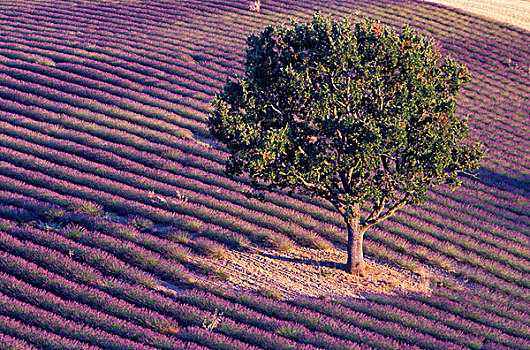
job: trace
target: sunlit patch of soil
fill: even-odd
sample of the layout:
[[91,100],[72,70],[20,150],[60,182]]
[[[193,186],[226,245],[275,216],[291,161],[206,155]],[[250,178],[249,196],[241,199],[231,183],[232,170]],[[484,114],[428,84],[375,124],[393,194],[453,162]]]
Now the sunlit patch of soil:
[[458,8],[471,13],[498,21],[508,23],[525,29],[530,31],[530,5],[528,0],[444,0],[428,0],[428,2],[432,2]]
[[298,247],[290,251],[281,252],[264,248],[253,248],[247,251],[229,250],[222,259],[204,259],[204,262],[212,265],[228,276],[227,280],[218,282],[222,286],[241,291],[248,290],[266,293],[271,293],[277,297],[284,299],[294,298],[300,295],[319,297],[361,297],[366,293],[381,293],[390,294],[416,292],[430,294],[433,281],[439,279],[441,273],[433,269],[424,269],[417,273],[369,257],[365,258],[366,264],[366,277],[360,277],[351,275],[342,270],[346,257],[345,251],[335,249],[323,251]]

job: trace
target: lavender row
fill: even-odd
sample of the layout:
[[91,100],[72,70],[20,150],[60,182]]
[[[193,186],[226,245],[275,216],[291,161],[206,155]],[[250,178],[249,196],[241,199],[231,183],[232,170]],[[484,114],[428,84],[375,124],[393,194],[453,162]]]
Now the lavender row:
[[[63,268],[67,271],[69,276],[78,273],[77,278],[84,283],[91,284],[102,278],[104,274],[116,275],[136,283],[141,283],[148,286],[152,286],[157,285],[157,281],[145,273],[138,271],[131,271],[128,276],[120,276],[118,272],[123,271],[124,275],[128,271],[123,267],[107,264],[105,259],[113,257],[102,252],[97,253],[93,256],[76,256],[81,254],[80,249],[74,250],[70,250],[63,254],[53,249],[28,241],[29,238],[39,241],[38,233],[45,235],[45,231],[40,231],[28,228],[23,228],[16,230],[11,230],[7,233],[0,230],[0,247],[9,252],[28,259],[33,259],[41,263],[54,272],[59,273]],[[50,240],[54,238],[49,232],[47,237],[40,238],[41,241]],[[86,263],[77,262],[77,258]]]
[[59,315],[72,321],[85,323],[93,327],[116,335],[125,338],[161,349],[172,349],[177,346],[173,339],[167,336],[139,326],[116,317],[100,312],[80,303],[71,301],[65,300],[49,292],[36,288],[29,284],[21,281],[11,276],[0,272],[0,288],[3,293],[8,296],[36,306]]
[[[31,143],[3,136],[0,142],[12,149],[18,149],[30,154],[42,157],[55,163],[64,164],[70,168],[58,167],[36,158],[13,153],[13,157],[3,151],[5,159],[31,169],[37,169],[50,175],[54,174],[60,178],[101,190],[136,200],[141,201],[145,194],[138,196],[123,194],[125,188],[133,190],[150,190],[146,204],[152,205],[161,203],[166,207],[173,208],[169,204],[175,194],[186,197],[186,202],[180,204],[179,209],[172,209],[188,215],[193,215],[197,210],[185,211],[187,203],[199,205],[228,214],[236,216],[253,224],[290,236],[300,243],[322,249],[330,248],[329,243],[313,233],[302,228],[292,223],[288,223],[256,211],[250,211],[243,207],[222,201],[206,195],[202,195],[204,185],[191,182],[179,177],[175,178],[169,174],[156,171],[132,163],[132,167],[139,170],[135,171],[149,178],[133,175],[125,171],[118,171],[113,168],[90,162],[78,157],[37,146]],[[88,182],[100,182],[108,180],[119,183],[119,192],[115,192],[107,186]],[[122,163],[131,163],[123,159],[120,163],[114,165],[126,169],[132,168]],[[68,172],[75,172],[74,168],[80,170],[84,173],[67,176]],[[86,172],[94,174],[105,180],[86,174]],[[157,176],[162,182],[150,179]],[[214,189],[213,193],[221,194],[218,189]],[[98,158],[97,154],[92,154],[93,158]],[[168,182],[180,186],[167,185]],[[111,159],[105,163],[112,163]],[[29,162],[23,162],[27,158]]]
[[[17,90],[32,96],[32,100],[40,106],[46,106],[56,112],[64,112],[70,106],[98,114],[102,114],[110,118],[127,121],[132,121],[134,124],[144,126],[154,130],[176,136],[182,137],[189,134],[189,130],[167,122],[160,115],[154,116],[146,116],[145,112],[141,114],[130,110],[130,106],[125,109],[121,106],[116,106],[102,103],[97,101],[93,98],[81,97],[50,88],[31,82],[31,78],[27,77],[24,81],[14,79],[4,74],[0,74],[0,81],[4,87],[1,95],[13,97],[20,95],[11,90]],[[74,91],[78,88],[71,84],[69,88]]]
[[[78,108],[62,103],[56,102],[41,98],[28,94],[2,87],[0,90],[0,97],[2,101],[3,110],[35,119],[49,122],[78,130],[80,129],[90,134],[96,133],[103,136],[113,142],[119,141],[129,145],[132,142],[149,147],[151,142],[159,142],[163,145],[172,143],[172,135],[168,135],[124,120],[119,120],[111,118],[102,114],[98,114],[85,109]],[[188,132],[181,135],[183,137],[191,138]],[[114,132],[114,138],[110,137]],[[171,151],[166,148],[166,152]]]
[[[427,235],[418,241],[421,244],[414,244],[400,237],[404,234],[406,238],[410,234],[409,230],[396,227],[389,222],[380,224],[382,229],[388,229],[389,233],[377,229],[373,229],[367,239],[375,241],[394,249],[401,251],[408,255],[424,259],[432,263],[466,278],[494,289],[497,289],[516,297],[527,299],[527,289],[513,284],[484,270],[480,267],[475,267],[457,263],[454,259],[450,258],[443,254],[434,252],[422,244],[425,239],[431,240]],[[440,251],[447,253],[457,253],[460,251],[450,246],[445,249],[442,244]]]
[[[143,215],[154,221],[179,225],[179,215],[184,219],[192,217],[206,222],[210,222],[232,230],[239,230],[253,238],[282,249],[291,244],[289,239],[277,232],[238,219],[232,215],[192,203],[187,203],[183,200],[178,198],[160,195],[150,190],[144,190],[136,189],[124,184],[84,173],[68,168],[55,165],[46,161],[8,149],[0,147],[4,158],[20,165],[45,172],[54,176],[46,175],[42,173],[28,170],[5,163],[1,163],[0,173],[11,177],[20,179],[37,186],[46,188],[100,204],[107,210],[126,215],[134,213]],[[55,177],[61,178],[66,180],[59,180]],[[182,225],[186,225],[185,221]]]
[[523,258],[515,256],[494,245],[477,242],[476,238],[480,238],[483,233],[477,230],[474,230],[461,224],[457,224],[446,218],[443,218],[444,226],[440,225],[432,225],[433,219],[442,219],[440,214],[434,216],[431,212],[418,210],[412,215],[408,215],[412,211],[403,212],[396,216],[395,221],[414,230],[420,231],[438,240],[449,241],[453,244],[462,247],[466,252],[471,254],[470,259],[484,258],[505,264],[507,271],[512,267],[520,271],[512,271],[512,274],[520,272],[530,271],[526,256],[527,250],[522,244],[510,244],[509,251],[514,251]]
[[[174,138],[171,147],[153,143],[129,134],[94,124],[81,121],[65,116],[59,121],[52,113],[32,114],[28,117],[7,112],[2,112],[2,118],[5,122],[22,127],[58,138],[67,140],[80,144],[112,152],[125,158],[137,161],[149,166],[161,169],[167,168],[174,163],[163,157],[182,159],[183,163],[200,167],[200,160],[203,159],[213,165],[209,169],[222,173],[220,166],[227,156],[208,147],[184,141],[185,140]],[[7,106],[11,105],[16,112],[22,112],[24,107],[16,103],[3,100]],[[109,137],[111,133],[117,134],[112,142]],[[191,161],[190,156],[194,157],[195,161]],[[218,162],[217,169],[213,166]]]
[[525,324],[526,326],[530,326],[530,316],[528,312],[528,304],[509,299],[504,295],[502,295],[498,292],[493,292],[488,289],[476,289],[472,292],[468,291],[456,291],[444,288],[437,288],[434,294],[448,299],[454,301],[466,300],[467,304],[490,313],[495,314],[506,319],[510,319]]
[[15,337],[40,348],[55,350],[69,350],[73,349],[86,350],[103,350],[99,347],[93,346],[75,340],[69,339],[33,326],[30,326],[24,323],[3,315],[0,315],[0,331],[13,337]]
[[34,63],[17,60],[3,59],[2,63],[8,67],[36,73],[59,79],[65,82],[73,83],[94,89],[101,90],[114,95],[125,96],[131,99],[146,105],[152,105],[156,107],[161,107],[165,109],[201,122],[206,122],[206,114],[212,109],[205,103],[200,103],[193,99],[180,95],[173,94],[168,91],[155,87],[147,90],[139,84],[109,74],[105,74],[101,71],[76,64],[72,64],[64,63],[53,68]]
[[[292,345],[284,339],[277,339],[273,336],[265,334],[261,336],[261,340],[259,340],[253,332],[247,337],[247,341],[254,342],[259,341],[262,347],[273,349],[292,348]],[[347,342],[334,340],[333,338],[324,336],[324,340],[318,340],[313,337],[313,342],[330,346],[335,345],[331,348],[340,349],[348,348],[357,349],[357,345]],[[168,279],[177,280],[169,274],[163,272],[167,269],[163,263],[159,261],[149,260],[145,259],[145,263],[148,263],[151,268],[156,267],[154,272],[158,275],[161,274],[165,274]],[[92,237],[86,237],[90,235],[94,237],[95,233],[85,233],[77,239],[80,241],[92,245]],[[113,250],[113,242],[108,240],[104,242],[96,242],[98,246],[103,246],[107,249]],[[297,340],[304,340],[311,334],[306,332],[305,334],[298,334]],[[45,236],[51,234],[38,231],[35,230],[35,232]],[[283,325],[286,327],[292,328],[300,330],[299,327],[287,325]],[[119,249],[126,250],[126,247],[122,246],[116,246],[116,250]],[[72,230],[67,227],[63,232],[68,232]],[[130,256],[134,256],[137,254],[131,253],[125,253]],[[15,233],[17,230],[10,230],[9,233]],[[235,325],[231,325],[228,327],[235,327]],[[80,231],[76,230],[76,234]],[[235,308],[238,310],[241,308]]]
[[[126,300],[141,307],[145,307],[176,319],[182,324],[187,326],[192,325],[202,326],[205,321],[214,319],[213,314],[201,311],[185,304],[180,304],[173,301],[169,298],[148,290],[137,285],[132,285],[112,279],[106,278],[101,275],[96,278],[87,278],[92,271],[87,267],[82,267],[78,265],[65,256],[61,256],[62,266],[56,267],[58,259],[49,255],[46,249],[36,247],[31,243],[26,243],[26,250],[16,248],[17,244],[21,244],[19,240],[11,239],[0,232],[0,243],[2,249],[7,249],[11,252],[42,264],[60,274],[88,284],[93,285],[102,291]],[[217,345],[215,349],[221,349],[232,344],[229,348],[253,349],[253,347],[219,334],[211,334]],[[241,331],[241,325],[232,325],[233,327],[224,329],[225,333],[229,333],[237,337]],[[212,346],[210,339],[193,339],[194,341],[202,343],[208,342],[208,346]],[[73,277],[70,271],[78,271]]]
[[[132,93],[128,90],[120,89],[111,93],[100,90],[102,84],[77,78],[75,83],[67,82],[69,76],[63,72],[59,75],[60,79],[54,78],[50,71],[54,72],[55,70],[49,68],[45,69],[46,76],[40,72],[32,72],[32,74],[28,74],[31,70],[26,69],[11,68],[3,67],[0,71],[16,79],[21,79],[27,82],[38,84],[42,86],[97,101],[104,104],[117,106],[126,110],[134,112],[151,118],[163,120],[169,123],[207,135],[206,127],[204,123],[205,117],[198,117],[194,119],[202,119],[202,122],[195,121],[182,116],[182,112],[186,112],[189,115],[194,112],[181,108],[175,108],[173,104],[166,103],[165,109],[151,96],[147,97],[139,93]],[[87,86],[95,84],[96,88]],[[64,101],[68,102],[65,97]],[[73,80],[70,76],[69,80]]]
[[366,303],[366,308],[360,309],[349,309],[337,304],[336,302],[327,302],[313,298],[303,297],[289,301],[293,305],[309,309],[329,316],[340,320],[349,324],[357,325],[359,324],[367,328],[408,343],[431,349],[461,349],[464,347],[479,348],[482,344],[481,339],[453,329],[442,324],[416,315],[407,314],[396,310],[379,310],[382,306],[375,303]]
[[0,343],[3,347],[6,350],[36,350],[37,348],[32,345],[29,344],[25,341],[21,339],[18,339],[0,332]]
[[[302,325],[292,322],[279,320],[275,318],[264,315],[241,305],[216,296],[207,292],[195,290],[187,290],[180,293],[175,293],[174,296],[177,300],[211,311],[218,310],[236,321],[242,322],[296,341],[309,344],[320,347],[324,349],[367,349],[369,347],[343,340],[339,340],[325,333],[317,332],[312,332]],[[292,344],[283,340],[281,343],[271,342],[272,345],[278,349],[285,348],[290,348]]]
[[[413,296],[406,298],[395,296],[373,295],[367,297],[368,300],[376,302],[380,304],[387,305],[418,315],[441,322],[449,326],[463,331],[470,334],[479,335],[491,341],[506,344],[504,345],[515,347],[522,342],[528,332],[529,327],[521,323],[512,321],[504,317],[498,317],[480,310],[472,306],[465,302],[460,302],[461,306],[469,311],[459,317],[454,313],[448,312],[445,308],[433,307],[422,302]],[[451,301],[440,296],[429,296],[437,299],[442,303],[447,303]],[[473,317],[474,321],[468,320],[470,314],[480,314],[482,317]],[[520,331],[512,336],[503,333],[503,331],[513,335],[516,328]],[[504,327],[497,329],[499,324],[504,324]]]
[[3,271],[12,275],[19,279],[55,294],[64,299],[77,302],[86,305],[91,308],[122,319],[127,321],[152,330],[159,333],[173,334],[172,330],[178,330],[178,323],[173,319],[163,316],[156,312],[145,308],[136,306],[124,300],[115,297],[96,288],[97,284],[89,286],[78,283],[54,273],[22,258],[0,251],[1,260],[0,265]]
[[154,348],[131,341],[85,325],[84,324],[68,320],[55,314],[6,296],[0,292],[0,314],[20,320],[26,323],[56,334],[92,345],[107,349],[123,349],[154,350]]
[[83,57],[83,53],[91,59],[113,64],[131,71],[141,74],[143,82],[153,86],[164,87],[168,84],[175,85],[182,87],[212,96],[219,90],[219,88],[200,84],[191,79],[171,75],[156,68],[159,63],[152,59],[149,66],[135,62],[133,54],[127,53],[127,57],[122,57],[118,60],[104,53],[99,53],[76,49],[66,46],[59,40],[55,40],[50,37],[41,36],[40,41],[37,37],[30,41],[21,35],[15,38],[6,37],[4,42],[12,40],[15,42],[25,44],[33,48],[25,50],[24,52],[35,52],[44,57],[49,57],[50,62],[70,62],[71,60],[65,59],[65,55]]
[[[259,342],[260,345],[270,349],[276,349],[278,344],[285,343],[285,340],[276,340],[271,342],[275,337],[256,329],[238,325],[227,320],[223,326],[218,329],[224,333],[233,334],[235,331],[239,338],[243,337],[246,340],[254,343]],[[33,241],[38,241],[47,245],[53,244],[55,246],[61,245],[63,240],[58,235],[47,232],[25,228],[27,229],[10,229],[9,233],[20,238],[30,239]],[[42,250],[37,248],[31,244],[26,247],[28,252],[23,254],[26,257],[31,257],[33,251],[45,254]],[[21,254],[20,249],[14,250],[13,246],[16,245],[16,240],[10,245],[4,241],[3,248],[10,249],[11,252]],[[156,265],[157,273],[166,269],[164,265],[154,264],[157,262],[149,261],[154,269]],[[62,250],[67,249],[77,255],[79,250],[75,250],[72,243]],[[107,242],[96,242],[110,248],[112,243],[107,238]],[[79,240],[86,243],[88,234],[79,237]],[[149,281],[140,281],[143,283],[152,286]],[[190,310],[188,314],[188,318],[194,313]],[[246,332],[252,332],[247,336],[245,336]],[[3,238],[1,234],[0,238]]]
[[[220,326],[219,330],[227,333],[244,330],[249,333],[247,337],[244,333],[237,333],[241,337],[245,337],[247,341],[256,342],[261,342],[261,345],[271,349],[275,349],[281,344],[285,344],[281,347],[286,346],[291,347],[290,343],[286,340],[275,337],[266,332],[261,331],[243,326],[240,326],[227,320],[226,318]],[[197,315],[197,312],[190,311],[186,313],[187,315],[187,323],[191,319],[193,323],[201,325],[201,318],[202,314]],[[338,344],[341,346],[348,345],[347,342],[334,341],[333,339],[328,339],[328,344]],[[146,299],[149,300],[153,300],[153,298],[160,300],[161,297],[155,298],[152,293],[147,292],[144,290],[143,295],[152,295]],[[349,347],[343,347],[342,348],[358,349],[354,344],[349,344]],[[157,305],[167,304],[167,299],[163,298],[165,302],[161,302]],[[111,286],[107,286],[109,291],[114,291]],[[99,285],[106,284],[102,280]],[[137,300],[131,296],[130,300]],[[202,319],[209,319],[205,315]],[[23,273],[27,275],[26,268]],[[179,314],[176,310],[173,314]],[[305,348],[300,346],[296,348]],[[306,349],[310,349],[310,347],[305,347]],[[157,309],[161,309],[159,305]],[[341,347],[336,347],[335,348],[340,349]],[[135,293],[131,291],[128,293]],[[92,301],[92,298],[88,299]],[[168,308],[166,307],[162,308],[162,309]]]
[[[303,226],[308,229],[315,229],[324,225],[308,216],[294,210],[290,210],[275,204],[252,201],[237,192],[243,189],[235,183],[232,186],[227,178],[209,174],[203,174],[198,171],[191,173],[191,169],[187,168],[186,171],[176,171],[172,174],[160,170],[156,171],[152,169],[153,165],[161,169],[170,167],[169,162],[163,159],[157,160],[156,156],[131,149],[124,146],[117,146],[112,148],[113,152],[122,155],[128,159],[118,157],[106,152],[99,152],[92,148],[43,136],[42,134],[33,133],[22,129],[15,128],[3,122],[0,127],[3,132],[18,138],[22,137],[29,138],[34,142],[65,151],[90,159],[94,159],[119,169],[125,169],[154,178],[169,184],[173,184],[193,190],[199,191],[222,200],[227,200],[235,204],[239,204],[251,209],[269,213],[285,220],[292,221]],[[89,139],[85,137],[80,140],[89,145],[100,144],[98,140]],[[131,161],[131,159],[144,164],[149,168],[139,166]],[[40,130],[41,124],[31,124],[32,128]],[[217,186],[210,186],[203,182],[208,181]],[[284,197],[276,199],[276,203],[282,201]],[[327,229],[333,230],[332,225],[327,225]],[[196,178],[202,181],[190,181],[190,179]],[[59,130],[61,136],[65,135],[63,130]],[[27,122],[22,124],[27,127]],[[188,178],[182,176],[187,174]],[[226,192],[225,188],[231,190]]]
[[[450,240],[477,253],[513,266],[523,271],[528,269],[528,259],[530,259],[530,253],[524,244],[502,239],[502,238],[455,221],[440,214],[418,208],[410,208],[404,212],[412,226],[420,227],[434,235],[438,235],[443,238],[449,235],[454,238]],[[421,221],[428,224],[417,224]],[[399,218],[403,221],[404,215]]]
[[523,273],[502,263],[480,255],[472,251],[467,243],[462,248],[458,244],[458,236],[454,243],[451,232],[443,233],[438,234],[439,230],[426,230],[425,224],[418,219],[414,220],[408,219],[406,225],[397,222],[399,220],[393,220],[392,224],[387,223],[382,225],[390,233],[406,238],[410,243],[414,244],[423,245],[433,250],[456,260],[461,261],[471,266],[478,267],[486,271],[504,279],[507,281],[516,283],[521,286],[526,287],[530,287],[530,282],[526,281]]
[[[232,296],[233,301],[239,303],[266,315],[282,320],[299,323],[313,332],[322,332],[338,338],[366,344],[374,348],[397,349],[402,348],[404,344],[381,334],[359,328],[345,323],[341,321],[325,315],[305,309],[295,307],[286,303],[248,293],[240,293],[242,294]],[[413,349],[420,349],[414,345],[410,345],[406,348]]]
[[529,339],[530,332],[530,328],[521,323],[508,320],[502,317],[500,317],[466,304],[452,301],[446,298],[438,296],[434,297],[434,296],[427,298],[421,295],[416,295],[415,299],[419,300],[426,304],[434,306],[440,309],[445,310],[454,314],[463,316],[476,322],[484,324],[488,326],[497,328],[508,334],[521,338],[520,343],[530,347],[530,342],[526,341],[526,342],[522,340]]

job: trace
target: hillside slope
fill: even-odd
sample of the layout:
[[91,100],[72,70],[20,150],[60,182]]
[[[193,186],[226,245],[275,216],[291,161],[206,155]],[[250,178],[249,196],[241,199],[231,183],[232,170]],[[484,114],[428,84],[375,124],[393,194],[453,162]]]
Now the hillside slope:
[[[249,11],[249,1],[103,1],[48,1],[10,0],[0,2],[0,343],[23,349],[398,349],[530,349],[530,281],[530,170],[529,152],[530,32],[421,1],[264,1],[261,13]],[[326,203],[278,193],[266,195],[264,203],[242,195],[249,187],[245,179],[231,180],[223,175],[224,150],[211,139],[205,124],[213,97],[228,78],[242,72],[246,37],[267,25],[288,21],[289,17],[308,19],[318,9],[338,15],[371,16],[400,29],[405,23],[438,41],[441,48],[469,67],[474,80],[464,88],[458,113],[468,116],[472,139],[483,141],[489,153],[477,178],[466,178],[457,192],[443,187],[431,192],[427,204],[409,208],[367,233],[365,249],[370,260],[400,272],[409,281],[419,280],[424,271],[437,271],[427,293],[396,289],[376,290],[372,282],[360,299],[323,291],[275,294],[274,278],[267,289],[243,283],[231,283],[222,267],[227,257],[261,251],[279,259],[305,250],[323,258],[343,250],[346,237],[341,220]],[[313,270],[323,278],[334,273],[330,263],[326,270]],[[291,262],[309,263],[306,256],[291,258]]]

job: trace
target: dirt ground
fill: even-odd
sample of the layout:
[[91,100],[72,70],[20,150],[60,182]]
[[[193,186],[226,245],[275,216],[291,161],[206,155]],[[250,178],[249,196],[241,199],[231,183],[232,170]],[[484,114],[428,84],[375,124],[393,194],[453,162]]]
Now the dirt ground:
[[[415,272],[369,257],[365,257],[366,271],[366,276],[362,278],[348,274],[342,268],[346,258],[346,251],[337,249],[319,250],[297,247],[289,251],[277,251],[260,247],[253,247],[249,250],[228,250],[222,259],[211,259],[197,256],[193,258],[213,267],[227,276],[227,280],[214,282],[219,286],[234,290],[248,290],[271,294],[280,299],[286,299],[295,298],[300,295],[317,297],[338,298],[348,297],[361,298],[368,293],[387,294],[406,294],[412,292],[430,294],[434,285],[449,274],[441,269],[425,268]],[[463,283],[460,287],[465,288]]]
[[501,22],[508,23],[525,29],[530,31],[530,0],[430,0],[427,2],[431,2],[445,5],[461,9],[468,12],[488,18]]

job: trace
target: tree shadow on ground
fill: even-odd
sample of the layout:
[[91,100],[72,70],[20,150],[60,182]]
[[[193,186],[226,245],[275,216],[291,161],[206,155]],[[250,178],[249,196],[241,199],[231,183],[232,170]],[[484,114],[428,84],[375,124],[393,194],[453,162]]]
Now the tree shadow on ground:
[[302,264],[320,267],[327,267],[335,269],[344,270],[345,268],[345,264],[329,260],[321,260],[311,259],[299,258],[295,258],[280,256],[263,252],[259,252],[260,255],[266,257],[277,260]]
[[481,168],[476,175],[472,176],[473,175],[462,174],[462,177],[476,181],[484,185],[492,187],[518,195],[527,197],[530,196],[530,176],[524,175],[522,174],[517,178],[501,174],[486,168]]

